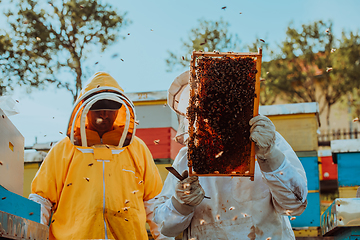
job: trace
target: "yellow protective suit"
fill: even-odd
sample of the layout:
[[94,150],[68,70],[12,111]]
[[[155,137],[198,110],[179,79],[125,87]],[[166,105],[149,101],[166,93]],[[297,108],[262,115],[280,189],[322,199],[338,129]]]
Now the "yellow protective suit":
[[[127,99],[122,90],[114,79],[106,73],[97,73],[90,80],[81,93],[75,104],[70,118],[66,137],[53,146],[41,166],[32,183],[32,195],[39,196],[49,201],[52,205],[53,214],[50,226],[50,239],[148,239],[145,223],[147,221],[153,226],[151,219],[147,220],[147,216],[151,210],[146,210],[147,202],[160,193],[162,186],[161,179],[150,152],[142,140],[134,136],[135,130],[134,108],[131,101]],[[87,123],[86,114],[92,103],[103,98],[109,98],[109,96],[123,104],[114,123],[112,131],[106,133],[100,138],[97,132],[87,129]]]

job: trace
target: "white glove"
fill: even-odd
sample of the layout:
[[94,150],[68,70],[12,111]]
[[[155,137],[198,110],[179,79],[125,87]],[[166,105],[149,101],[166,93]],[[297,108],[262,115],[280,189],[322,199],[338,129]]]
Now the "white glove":
[[204,190],[203,189],[199,183],[198,176],[196,176],[188,177],[188,172],[186,169],[182,174],[183,177],[187,177],[183,180],[178,182],[175,188],[175,194],[172,199],[172,202],[174,206],[181,214],[186,215],[193,211],[194,208],[201,203],[204,198],[205,194]]
[[52,210],[52,205],[50,201],[44,198],[37,194],[30,194],[28,198],[29,199],[40,204],[41,206],[41,224],[43,224],[49,226],[49,221],[51,216]]
[[250,140],[255,143],[255,153],[256,153],[259,165],[262,171],[267,172],[271,172],[279,168],[283,162],[285,157],[284,155],[275,145],[276,134],[274,125],[269,118],[261,115],[252,118],[249,123],[251,127],[250,132]]

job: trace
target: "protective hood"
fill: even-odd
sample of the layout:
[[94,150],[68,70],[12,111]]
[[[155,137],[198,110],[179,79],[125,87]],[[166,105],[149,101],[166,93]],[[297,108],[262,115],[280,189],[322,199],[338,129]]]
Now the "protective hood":
[[[107,73],[103,72],[97,72],[89,79],[80,93],[74,105],[69,121],[67,129],[67,135],[70,139],[71,143],[79,146],[88,147],[99,144],[106,144],[120,147],[124,147],[130,144],[135,134],[135,119],[136,117],[134,105],[126,96],[123,90],[114,78]],[[104,102],[104,100],[110,100],[116,103],[120,103],[121,107],[118,112],[114,121],[112,129],[101,136],[95,131],[89,129],[89,120],[87,116],[90,109],[93,105],[96,106],[99,102]]]
[[189,102],[190,94],[190,88],[189,84],[190,76],[190,71],[186,71],[175,78],[175,79],[171,85],[168,90],[168,96],[167,98],[168,104],[172,110],[174,110],[177,114],[181,115],[186,116],[186,110],[188,106]]
[[190,92],[190,87],[189,83],[190,77],[190,71],[186,71],[175,78],[175,79],[171,85],[168,90],[167,102],[171,109],[176,112],[178,119],[179,126],[178,127],[177,133],[175,137],[175,141],[183,145],[186,145],[187,140],[189,136],[188,133],[188,128],[189,124],[186,116],[187,108],[189,104]]

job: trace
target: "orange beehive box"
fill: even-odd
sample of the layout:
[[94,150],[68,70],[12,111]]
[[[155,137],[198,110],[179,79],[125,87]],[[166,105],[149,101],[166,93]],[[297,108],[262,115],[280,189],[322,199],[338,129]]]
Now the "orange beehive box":
[[255,160],[255,144],[249,140],[250,132],[249,120],[254,116],[258,115],[260,82],[262,50],[260,48],[258,53],[208,52],[193,52],[191,61],[190,94],[189,106],[187,110],[187,115],[189,122],[189,139],[188,144],[189,174],[201,176],[235,176],[250,177],[253,181]]

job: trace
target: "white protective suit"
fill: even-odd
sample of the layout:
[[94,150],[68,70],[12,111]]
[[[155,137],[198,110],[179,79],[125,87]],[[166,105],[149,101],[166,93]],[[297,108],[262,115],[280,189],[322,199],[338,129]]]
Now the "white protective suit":
[[[199,206],[193,207],[184,205],[180,212],[174,207],[172,198],[175,194],[175,187],[178,181],[173,175],[169,174],[164,184],[162,191],[157,197],[157,203],[155,207],[154,219],[160,226],[162,234],[169,236],[177,236],[183,231],[183,239],[205,239],[209,240],[213,239],[236,240],[243,239],[260,240],[286,240],[295,239],[289,218],[300,214],[305,210],[307,203],[307,182],[304,168],[292,148],[277,131],[275,145],[286,157],[277,169],[271,172],[263,172],[256,160],[254,182],[245,177],[199,177],[199,181],[207,196],[212,199],[203,199]],[[182,73],[174,82],[169,90],[169,106],[177,109],[177,113],[184,113],[185,109],[180,110],[174,103],[181,105],[181,101],[187,98],[178,86],[186,85],[189,73]],[[187,147],[183,147],[175,159],[173,166],[180,173],[188,169]],[[185,134],[178,133],[181,137]]]

